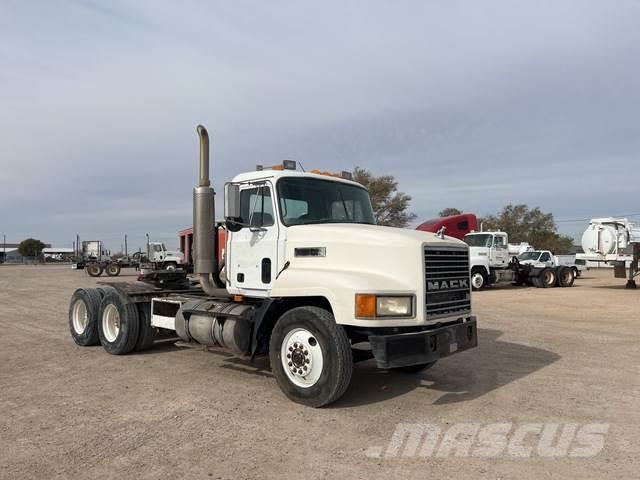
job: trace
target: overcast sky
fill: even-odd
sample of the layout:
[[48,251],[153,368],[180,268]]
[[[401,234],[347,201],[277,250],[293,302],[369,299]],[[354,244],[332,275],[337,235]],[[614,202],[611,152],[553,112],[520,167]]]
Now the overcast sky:
[[562,232],[579,237],[587,222],[565,221],[640,211],[640,1],[551,1],[282,2],[106,1],[0,1],[0,232],[12,243],[31,235],[58,246],[70,246],[77,232],[84,239],[103,239],[115,251],[127,232],[131,249],[143,245],[144,233],[177,247],[177,231],[191,224],[191,190],[197,179],[197,123],[206,124],[212,136],[212,171],[216,189],[238,172],[287,159],[300,160],[307,169],[342,170],[358,165],[378,174],[394,174],[403,190],[413,197],[411,209],[423,221],[447,206],[482,214],[497,212],[506,202],[523,203],[554,213]]

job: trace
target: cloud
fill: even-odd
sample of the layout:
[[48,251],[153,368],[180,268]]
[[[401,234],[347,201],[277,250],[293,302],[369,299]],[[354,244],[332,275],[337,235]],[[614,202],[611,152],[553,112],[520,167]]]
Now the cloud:
[[[214,182],[219,192],[225,180],[260,163],[267,164],[294,157],[312,168],[343,169],[359,165],[379,174],[392,173],[413,199],[412,208],[422,221],[449,205],[483,214],[499,210],[507,201],[530,203],[565,219],[607,215],[628,211],[640,177],[640,91],[636,85],[640,72],[640,6],[637,2],[593,3],[578,1],[514,2],[405,2],[400,6],[386,2],[324,2],[320,4],[244,2],[68,2],[10,2],[0,17],[0,193],[0,219],[12,242],[32,234],[54,243],[69,243],[78,231],[84,238],[102,238],[115,250],[125,232],[142,242],[145,233],[176,246],[176,231],[191,223],[191,188],[196,179],[197,141],[194,124],[205,123],[211,132]],[[583,225],[561,224],[564,231],[578,236]]]

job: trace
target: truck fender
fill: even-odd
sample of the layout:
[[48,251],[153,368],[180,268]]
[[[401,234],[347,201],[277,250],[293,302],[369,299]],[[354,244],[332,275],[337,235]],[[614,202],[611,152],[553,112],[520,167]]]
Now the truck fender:
[[[330,305],[337,324],[353,324],[355,304],[355,295],[356,291],[364,293],[380,291],[380,286],[385,285],[385,292],[402,294],[407,293],[417,294],[415,286],[410,283],[410,278],[400,279],[375,272],[296,267],[294,263],[285,271],[275,280],[269,296],[278,298],[301,297],[324,297]],[[314,286],[308,286],[309,278],[314,278]]]

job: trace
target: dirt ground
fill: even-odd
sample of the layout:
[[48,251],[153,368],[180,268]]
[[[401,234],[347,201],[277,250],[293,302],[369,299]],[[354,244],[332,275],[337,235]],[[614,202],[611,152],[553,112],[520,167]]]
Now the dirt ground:
[[[443,360],[418,376],[377,370],[372,361],[356,364],[352,386],[341,400],[327,409],[311,409],[292,403],[281,394],[265,362],[254,364],[218,353],[178,347],[169,341],[143,354],[111,357],[100,347],[76,347],[67,331],[68,300],[75,287],[94,285],[95,280],[66,266],[0,266],[0,478],[366,478],[541,478],[546,477],[637,478],[640,465],[640,290],[624,290],[624,280],[614,279],[611,271],[588,271],[569,290],[502,287],[473,294],[473,306],[479,320],[479,348]],[[487,425],[496,422],[514,424],[609,424],[602,451],[591,458],[547,457],[536,454],[522,458],[503,453],[489,458],[446,456],[384,456],[397,424],[434,424],[444,428],[463,423]],[[133,272],[124,270],[120,281],[134,281]]]

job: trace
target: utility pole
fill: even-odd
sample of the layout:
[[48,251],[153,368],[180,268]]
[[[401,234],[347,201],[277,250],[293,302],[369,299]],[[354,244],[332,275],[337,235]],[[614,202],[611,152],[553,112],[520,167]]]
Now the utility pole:
[[3,234],[3,262],[6,262],[6,234]]
[[125,256],[128,256],[127,236],[127,234],[125,234],[124,237],[124,252]]
[[146,243],[147,259],[150,259],[150,242],[149,235],[150,234],[146,233]]

